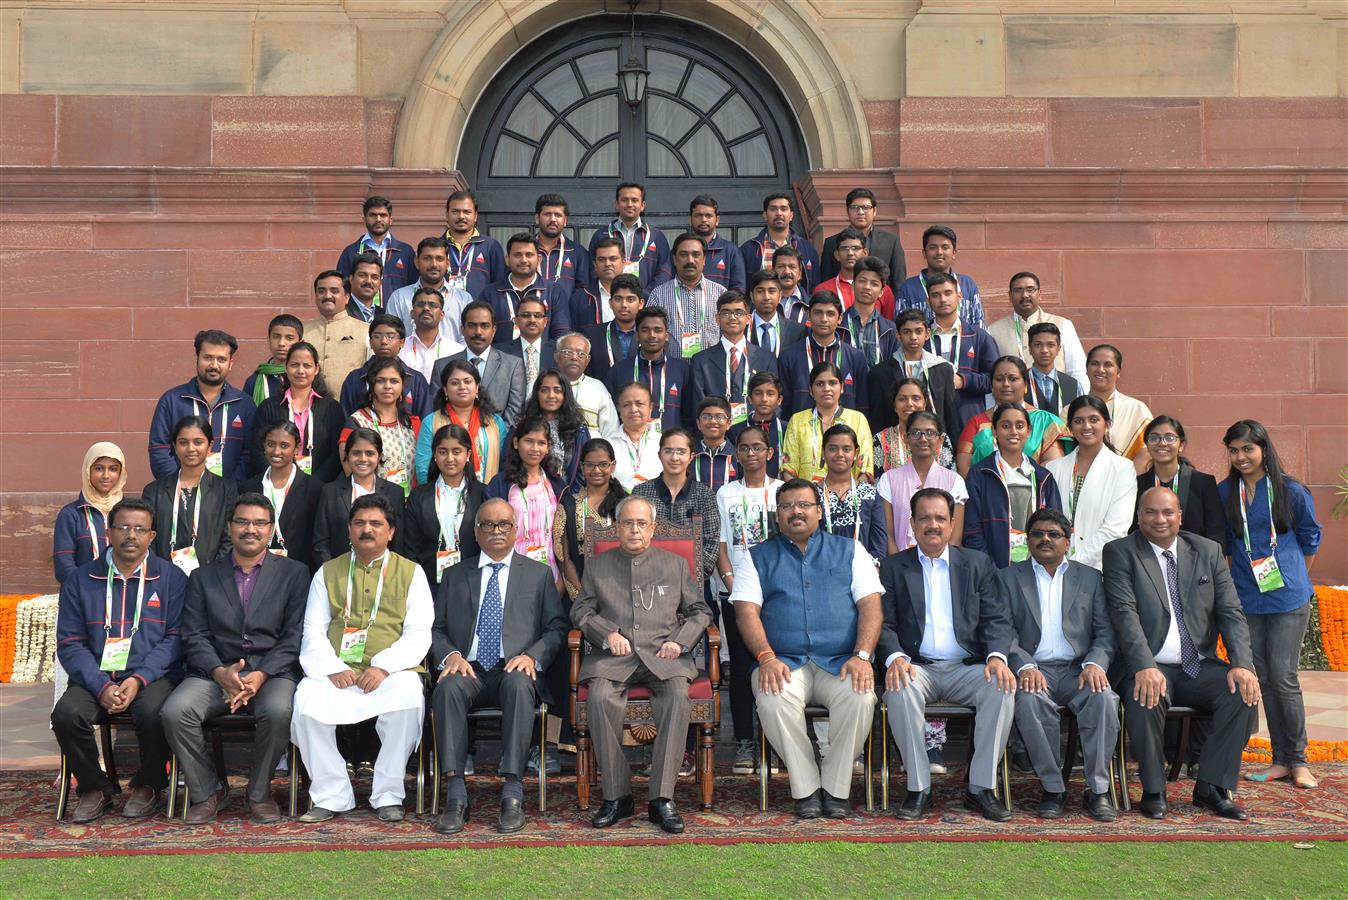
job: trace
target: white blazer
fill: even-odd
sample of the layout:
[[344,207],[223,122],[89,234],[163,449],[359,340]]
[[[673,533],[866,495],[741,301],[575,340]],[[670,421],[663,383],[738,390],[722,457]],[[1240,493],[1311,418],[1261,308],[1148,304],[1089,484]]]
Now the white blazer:
[[1062,457],[1043,463],[1058,485],[1066,515],[1073,520],[1073,534],[1068,558],[1101,570],[1103,546],[1109,541],[1127,536],[1133,519],[1137,488],[1137,474],[1132,462],[1104,448],[1096,457],[1087,473],[1074,510],[1072,504],[1073,471],[1079,452],[1075,450]]

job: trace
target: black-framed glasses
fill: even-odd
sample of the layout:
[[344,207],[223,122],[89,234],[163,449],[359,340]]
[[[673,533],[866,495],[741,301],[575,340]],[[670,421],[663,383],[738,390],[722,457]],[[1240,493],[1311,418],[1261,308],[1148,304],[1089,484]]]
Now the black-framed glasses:
[[481,530],[488,533],[505,533],[515,528],[515,522],[506,520],[508,521],[482,521],[478,522],[476,527]]
[[929,429],[908,430],[908,437],[912,440],[934,440],[940,436],[940,432]]
[[146,527],[137,525],[117,524],[109,527],[109,530],[124,535],[134,534],[137,536],[141,536],[153,531],[152,527]]
[[800,500],[802,501],[793,501],[779,502],[776,509],[790,513],[796,511],[806,511],[818,507],[820,504],[814,501]]
[[260,529],[268,527],[272,524],[272,519],[247,519],[240,517],[235,517],[230,519],[230,524],[236,527],[243,528],[250,526]]
[[1050,530],[1040,529],[1033,529],[1028,533],[1030,538],[1036,540],[1048,539],[1055,541],[1063,539],[1067,537],[1066,533],[1060,530],[1054,529]]

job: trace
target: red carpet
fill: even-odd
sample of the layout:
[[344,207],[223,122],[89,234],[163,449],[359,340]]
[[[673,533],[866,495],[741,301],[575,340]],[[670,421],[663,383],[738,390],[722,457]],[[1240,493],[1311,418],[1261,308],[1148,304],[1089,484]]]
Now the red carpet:
[[[1008,825],[990,823],[961,807],[959,770],[937,781],[937,812],[923,823],[902,823],[880,811],[866,814],[856,793],[858,811],[852,820],[798,822],[791,814],[785,776],[774,776],[769,813],[758,813],[755,780],[729,775],[717,781],[717,808],[708,813],[695,809],[692,781],[681,779],[678,800],[689,830],[684,836],[667,836],[641,815],[606,831],[589,828],[589,814],[577,809],[571,776],[550,779],[550,811],[538,818],[533,781],[526,781],[528,824],[525,831],[512,836],[496,835],[494,828],[499,782],[491,777],[470,778],[470,790],[477,806],[465,832],[450,839],[433,832],[430,819],[411,816],[411,784],[409,780],[409,819],[393,826],[378,822],[367,806],[320,825],[304,825],[288,820],[273,826],[256,826],[244,818],[241,781],[236,778],[230,806],[211,827],[188,827],[159,817],[133,822],[114,815],[84,826],[54,821],[55,795],[52,773],[8,773],[0,778],[0,857],[159,853],[272,852],[332,849],[416,849],[440,847],[507,847],[818,841],[989,841],[1348,840],[1348,764],[1317,766],[1320,789],[1301,792],[1284,783],[1269,785],[1241,784],[1240,800],[1253,817],[1249,823],[1228,822],[1198,810],[1188,801],[1193,782],[1185,780],[1170,785],[1171,816],[1160,824],[1126,812],[1112,826],[1094,822],[1079,812],[1079,780],[1071,787],[1068,817],[1046,822],[1021,809]],[[1013,779],[1018,808],[1038,797],[1038,786],[1032,777]],[[637,779],[638,810],[644,812],[644,779]],[[369,784],[357,782],[357,798],[365,799]],[[284,782],[276,782],[278,799]]]

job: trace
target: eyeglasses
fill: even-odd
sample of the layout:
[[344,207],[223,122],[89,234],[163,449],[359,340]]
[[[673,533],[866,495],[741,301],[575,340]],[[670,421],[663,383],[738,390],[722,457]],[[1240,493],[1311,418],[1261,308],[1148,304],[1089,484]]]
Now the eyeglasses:
[[1010,289],[1010,294],[1015,295],[1027,295],[1039,293],[1040,288],[1036,286],[1027,286],[1025,287],[1016,287]]
[[853,204],[848,206],[848,210],[852,212],[856,212],[871,211],[875,209],[875,206],[870,204]]
[[747,455],[756,455],[766,453],[769,449],[765,444],[741,444],[738,449],[738,452]]
[[514,529],[515,523],[511,521],[479,521],[476,527],[480,530],[487,533],[503,533]]
[[130,534],[134,534],[137,536],[141,536],[154,530],[152,527],[148,528],[143,526],[135,525],[119,524],[111,526],[109,530],[116,532],[124,536]]
[[554,356],[563,358],[576,359],[587,357],[590,355],[588,350],[566,349],[556,350]]
[[582,462],[581,467],[587,471],[604,471],[614,468],[614,463],[611,461],[606,461],[588,462]]
[[749,312],[743,309],[723,308],[717,311],[718,316],[735,319],[748,318]]
[[260,519],[247,519],[239,517],[230,518],[230,524],[236,527],[243,528],[250,526],[260,529],[268,528],[273,522],[269,519],[264,520]]
[[378,332],[371,333],[369,337],[371,342],[390,342],[402,339],[396,332]]
[[819,506],[818,502],[802,500],[803,501],[793,501],[779,502],[776,509],[790,513],[796,511],[807,511]]
[[532,311],[534,312],[516,312],[516,318],[532,320],[538,319],[539,320],[547,318],[547,314],[544,312]]
[[1030,538],[1036,540],[1047,539],[1055,541],[1063,539],[1067,537],[1066,533],[1060,530],[1055,530],[1033,529],[1028,533]]
[[722,413],[703,413],[698,417],[702,421],[712,423],[725,423],[729,421],[729,417]]
[[689,455],[690,451],[684,448],[666,447],[660,449],[659,453],[662,455],[674,458],[681,458]]
[[1151,434],[1146,439],[1146,443],[1160,445],[1160,444],[1169,445],[1173,445],[1179,443],[1180,439],[1178,435],[1172,434]]
[[910,440],[934,440],[941,434],[937,431],[928,429],[923,429],[919,430],[911,430],[907,433]]

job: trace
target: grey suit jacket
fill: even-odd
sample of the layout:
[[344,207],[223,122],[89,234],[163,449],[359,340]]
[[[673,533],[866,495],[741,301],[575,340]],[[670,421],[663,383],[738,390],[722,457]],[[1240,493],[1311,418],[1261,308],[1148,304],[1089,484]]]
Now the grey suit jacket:
[[[504,660],[524,653],[536,660],[540,671],[549,666],[565,643],[567,623],[555,582],[548,567],[515,552],[511,557],[505,595],[501,639]],[[448,654],[457,651],[467,657],[472,645],[479,613],[483,574],[480,564],[480,554],[474,554],[447,570],[436,592],[431,647],[432,663],[438,672]],[[545,680],[539,679],[540,691]]]
[[[694,584],[685,558],[655,546],[641,554],[633,557],[620,548],[611,549],[586,562],[580,595],[570,610],[572,621],[592,646],[583,660],[580,680],[600,677],[623,682],[636,671],[638,659],[652,673],[662,679],[678,676],[694,679],[697,673],[690,651],[712,620],[710,610],[703,598],[701,586]],[[605,649],[608,635],[615,630],[630,641],[634,652],[620,658]],[[673,661],[656,656],[664,641],[674,641],[684,648],[684,653]]]
[[[494,345],[488,354],[482,381],[481,390],[497,412],[501,414],[507,426],[512,428],[518,419],[525,403],[525,371],[523,359],[502,350],[499,345]],[[432,387],[438,391],[443,383],[444,372],[451,360],[467,360],[467,350],[437,360],[433,368]]]
[[[1105,544],[1103,555],[1104,588],[1118,646],[1118,661],[1127,676],[1156,665],[1154,655],[1163,645],[1171,622],[1170,601],[1163,573],[1150,544],[1140,531]],[[1220,545],[1200,536],[1180,531],[1178,566],[1179,595],[1187,628],[1200,655],[1217,660],[1216,645],[1219,634],[1223,638],[1232,665],[1254,670],[1248,627]]]
[[246,610],[242,607],[231,557],[200,567],[189,578],[181,621],[184,661],[189,674],[209,678],[213,669],[245,659],[244,673],[256,671],[297,681],[301,674],[298,662],[304,614],[311,579],[307,564],[279,556],[265,557]]
[[[886,230],[875,224],[872,229],[867,248],[868,255],[879,257],[889,267],[889,279],[887,283],[897,300],[899,293],[899,288],[906,279],[906,264],[898,236],[895,232]],[[840,269],[835,254],[838,241],[838,233],[826,239],[821,256],[821,267],[820,282],[837,275]]]
[[[1115,641],[1103,589],[1101,573],[1088,565],[1064,562],[1067,567],[1063,575],[1062,598],[1062,627],[1064,637],[1074,651],[1072,666],[1079,669],[1087,663],[1094,663],[1107,673],[1114,655]],[[1009,604],[1016,639],[1009,657],[1011,668],[1015,671],[1032,664],[1042,636],[1041,604],[1032,564],[1027,560],[998,571]]]

